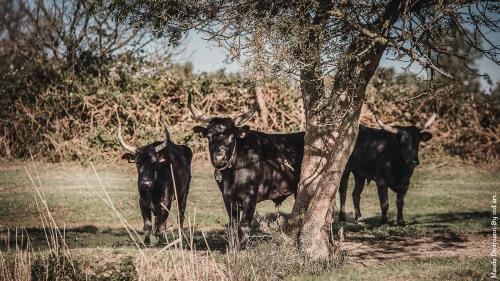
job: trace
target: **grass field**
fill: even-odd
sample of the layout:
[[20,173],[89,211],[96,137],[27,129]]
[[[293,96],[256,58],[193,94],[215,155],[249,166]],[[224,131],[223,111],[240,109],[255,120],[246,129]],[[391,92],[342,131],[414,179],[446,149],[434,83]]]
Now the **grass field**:
[[[52,164],[36,163],[36,170],[32,163],[4,162],[0,166],[0,221],[2,258],[15,254],[16,228],[18,240],[21,232],[29,234],[34,257],[50,251],[36,203],[37,194],[29,176],[44,194],[51,214],[64,234],[71,258],[85,275],[107,280],[134,279],[162,279],[169,277],[180,279],[202,278],[211,279],[249,279],[340,280],[370,280],[384,278],[390,280],[427,280],[431,279],[468,280],[488,279],[491,266],[487,256],[491,250],[491,196],[500,190],[500,174],[496,171],[485,171],[471,166],[447,165],[437,168],[429,165],[418,168],[412,180],[405,204],[406,227],[395,226],[395,195],[391,192],[389,215],[391,224],[378,226],[380,212],[374,184],[367,186],[362,196],[361,209],[366,222],[363,226],[353,225],[352,201],[349,195],[347,202],[348,223],[345,227],[344,259],[327,264],[312,264],[302,261],[294,249],[292,240],[277,233],[268,234],[257,230],[250,249],[236,253],[226,251],[227,240],[224,230],[227,218],[218,189],[213,179],[211,168],[200,162],[196,162],[188,201],[187,214],[191,228],[184,230],[190,233],[186,243],[192,245],[192,249],[162,250],[160,246],[137,250],[115,212],[99,198],[107,192],[117,210],[137,232],[142,228],[136,183],[135,167],[124,165],[108,166],[96,165],[96,173],[90,166],[85,167],[75,164]],[[271,202],[258,204],[258,218],[279,212]],[[279,211],[285,214],[290,213],[293,203],[293,197],[284,202]],[[167,220],[175,237],[175,210]],[[155,261],[139,263],[141,254],[155,257]],[[162,273],[152,276],[152,268],[161,269]],[[36,262],[31,263],[31,274],[35,274]],[[348,195],[352,191],[351,181]],[[11,266],[7,260],[5,268]]]

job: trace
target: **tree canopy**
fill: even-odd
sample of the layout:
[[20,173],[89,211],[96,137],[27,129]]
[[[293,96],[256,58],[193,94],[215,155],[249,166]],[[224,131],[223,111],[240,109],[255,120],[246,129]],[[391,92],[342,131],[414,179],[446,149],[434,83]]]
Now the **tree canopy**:
[[[444,77],[452,78],[453,74],[443,68],[439,59],[441,55],[463,62],[466,66],[474,60],[468,60],[468,55],[460,51],[465,48],[454,48],[455,40],[446,40],[450,35],[459,38],[464,43],[498,64],[499,45],[496,41],[500,30],[500,4],[494,1],[436,0],[382,0],[358,1],[298,0],[294,1],[278,0],[234,1],[215,0],[197,1],[174,1],[113,0],[111,5],[119,19],[140,28],[150,30],[158,36],[169,38],[171,44],[177,45],[186,33],[192,30],[202,32],[207,38],[228,49],[232,58],[241,59],[257,83],[273,75],[293,77],[299,80],[305,113],[305,146],[298,192],[289,226],[296,231],[299,248],[308,256],[317,259],[327,258],[331,252],[331,225],[333,218],[333,202],[346,164],[354,145],[357,135],[361,108],[366,98],[366,87],[374,74],[384,53],[389,52],[398,60],[406,60],[410,65],[415,63]],[[333,82],[326,88],[325,79],[328,74]]]
[[[208,40],[213,40],[229,50],[232,58],[237,59],[244,55],[248,60],[242,63],[256,70],[270,69],[269,73],[290,74],[298,75],[301,68],[312,61],[300,58],[308,52],[310,47],[303,39],[313,35],[320,43],[320,62],[323,73],[328,74],[334,72],[340,60],[349,54],[349,46],[356,44],[360,39],[369,38],[373,44],[384,44],[395,58],[418,64],[426,68],[431,67],[445,75],[451,75],[440,67],[439,62],[431,60],[431,54],[452,55],[461,60],[467,61],[467,53],[453,53],[452,47],[442,36],[460,36],[464,43],[479,51],[485,56],[498,63],[499,42],[495,35],[499,33],[500,5],[494,1],[281,1],[125,1],[118,0],[112,2],[117,11],[117,16],[122,20],[126,20],[135,26],[152,30],[158,36],[167,36],[172,44],[178,44],[187,31],[196,30],[205,33]],[[384,35],[380,31],[385,25],[387,29]],[[394,15],[393,20],[389,19],[389,15]]]

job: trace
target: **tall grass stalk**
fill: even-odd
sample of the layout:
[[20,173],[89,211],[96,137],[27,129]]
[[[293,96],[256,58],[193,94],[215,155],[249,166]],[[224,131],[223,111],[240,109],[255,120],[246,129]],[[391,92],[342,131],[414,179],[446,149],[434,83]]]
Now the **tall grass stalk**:
[[[136,269],[140,280],[228,280],[226,273],[215,260],[209,246],[204,233],[203,234],[204,241],[208,250],[203,253],[198,251],[194,245],[195,224],[191,224],[191,220],[188,216],[188,224],[187,237],[183,230],[180,226],[180,214],[178,198],[173,167],[170,164],[170,170],[174,184],[174,194],[176,202],[177,214],[177,223],[175,229],[171,229],[171,235],[175,239],[169,242],[166,236],[166,245],[160,248],[154,248],[152,254],[149,250],[147,254],[144,249],[146,247],[141,237],[128,222],[115,206],[96,169],[91,161],[91,166],[100,186],[100,190],[104,195],[100,194],[98,189],[94,187],[90,184],[86,183],[93,191],[117,216],[129,235],[141,256],[136,262]],[[182,243],[185,239],[188,243]],[[197,221],[194,216],[193,222]],[[161,206],[166,209],[166,206]]]
[[16,228],[14,236],[15,240],[15,245],[14,249],[9,248],[11,244],[10,237],[10,233],[9,229],[4,242],[7,247],[5,251],[0,250],[0,280],[31,280],[31,274],[32,254],[33,252],[31,242],[27,233],[25,230],[21,231],[21,236],[19,242],[19,230]]
[[143,250],[141,248],[141,244],[144,248],[145,245],[142,239],[132,226],[128,222],[120,213],[116,208],[98,174],[92,162],[90,162],[93,171],[105,196],[106,197],[99,196],[99,195],[95,188],[88,184],[86,185],[90,186],[103,202],[114,211],[120,221],[125,228],[131,239],[138,250],[142,257],[145,257]]
[[[35,204],[39,213],[41,222],[48,248],[47,254],[55,257],[56,263],[62,262],[61,269],[66,271],[68,268],[65,264],[69,264],[69,270],[76,274],[76,269],[70,252],[65,240],[65,228],[61,231],[51,212],[47,202],[47,198],[32,154],[30,152],[33,169],[36,176],[36,181],[29,169],[25,167],[26,173],[31,182],[35,192],[34,198]],[[10,249],[10,231],[8,231],[5,243],[7,247],[5,251],[0,250],[0,280],[30,280],[34,279],[33,273],[34,259],[38,259],[39,255],[34,251],[28,234],[26,230],[22,231],[19,238],[19,233],[16,228],[14,245],[14,249]],[[46,279],[55,272],[49,272],[49,268],[55,266],[50,264],[50,259],[45,259]]]

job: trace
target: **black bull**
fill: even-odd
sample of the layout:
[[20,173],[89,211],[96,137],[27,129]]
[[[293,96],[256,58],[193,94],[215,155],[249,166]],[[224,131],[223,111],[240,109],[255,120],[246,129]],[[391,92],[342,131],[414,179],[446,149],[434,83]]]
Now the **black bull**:
[[[360,126],[355,146],[346,166],[339,188],[341,205],[339,217],[340,221],[345,221],[345,203],[348,184],[349,174],[353,173],[355,181],[354,190],[352,194],[355,211],[355,222],[359,224],[362,220],[360,208],[360,197],[366,182],[375,181],[377,188],[382,214],[381,223],[387,223],[388,199],[388,187],[397,193],[397,225],[404,225],[403,211],[404,201],[414,169],[419,163],[418,151],[420,143],[430,140],[433,135],[414,126],[399,126],[393,127],[383,124],[375,114],[376,121],[382,129],[378,129]],[[424,129],[431,125],[437,115],[433,115],[424,125]]]
[[276,134],[268,134],[256,131],[250,130],[249,126],[240,126],[252,117],[254,110],[244,114],[234,119],[228,118],[209,118],[200,112],[191,102],[191,96],[189,96],[189,106],[196,119],[207,123],[207,127],[196,126],[192,130],[208,139],[209,150],[211,161],[215,169],[215,178],[222,194],[224,203],[232,226],[238,228],[238,237],[243,246],[247,242],[252,220],[257,203],[264,200],[271,200],[278,205],[291,194],[296,194],[299,179],[304,147],[304,133]]
[[[240,240],[243,244],[247,241],[251,223],[257,202],[270,199],[278,205],[291,194],[296,194],[304,151],[304,133],[278,134],[269,134],[250,130],[248,126],[240,126],[252,117],[255,109],[236,118],[209,118],[194,106],[190,94],[188,101],[190,109],[197,120],[208,123],[207,127],[196,126],[192,130],[208,139],[210,157],[215,170],[214,175],[220,190],[232,225],[237,226]],[[398,224],[404,224],[402,212],[405,196],[414,168],[419,164],[418,149],[420,142],[429,140],[432,135],[414,126],[404,127],[392,127],[384,125],[376,116],[377,122],[382,130],[361,126],[354,150],[348,161],[340,186],[341,202],[340,220],[345,220],[344,210],[348,176],[352,171],[356,180],[353,196],[356,212],[356,222],[361,218],[359,203],[360,194],[366,181],[375,180],[377,184],[382,212],[382,222],[387,222],[387,187],[397,192]],[[433,122],[435,115],[425,124],[424,129]]]
[[155,142],[139,148],[129,145],[125,143],[121,134],[121,127],[119,124],[118,131],[118,139],[121,145],[130,152],[124,154],[121,158],[136,164],[138,176],[137,184],[140,197],[139,202],[142,217],[144,222],[145,242],[146,244],[150,243],[150,236],[152,229],[152,212],[155,216],[155,234],[160,240],[164,240],[165,230],[165,223],[170,212],[171,205],[173,200],[177,199],[179,212],[178,218],[180,227],[182,228],[189,189],[191,177],[191,168],[192,152],[190,148],[184,145],[179,145],[172,142],[167,129],[165,126],[166,138],[163,142]]

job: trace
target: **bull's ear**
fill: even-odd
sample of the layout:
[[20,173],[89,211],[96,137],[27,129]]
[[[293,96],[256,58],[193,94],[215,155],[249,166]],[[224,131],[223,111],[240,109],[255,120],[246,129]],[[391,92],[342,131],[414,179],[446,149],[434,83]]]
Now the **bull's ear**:
[[201,135],[202,137],[206,137],[207,133],[207,128],[200,126],[194,126],[196,127],[192,127],[194,128],[192,129],[194,133]]
[[135,161],[135,154],[130,153],[126,153],[122,155],[121,159],[126,160],[130,163],[134,163]]
[[420,137],[421,141],[425,142],[431,139],[432,138],[432,134],[428,132],[424,132],[426,131],[420,133]]
[[250,126],[246,125],[243,126],[238,128],[239,138],[244,138],[246,135],[250,130]]

